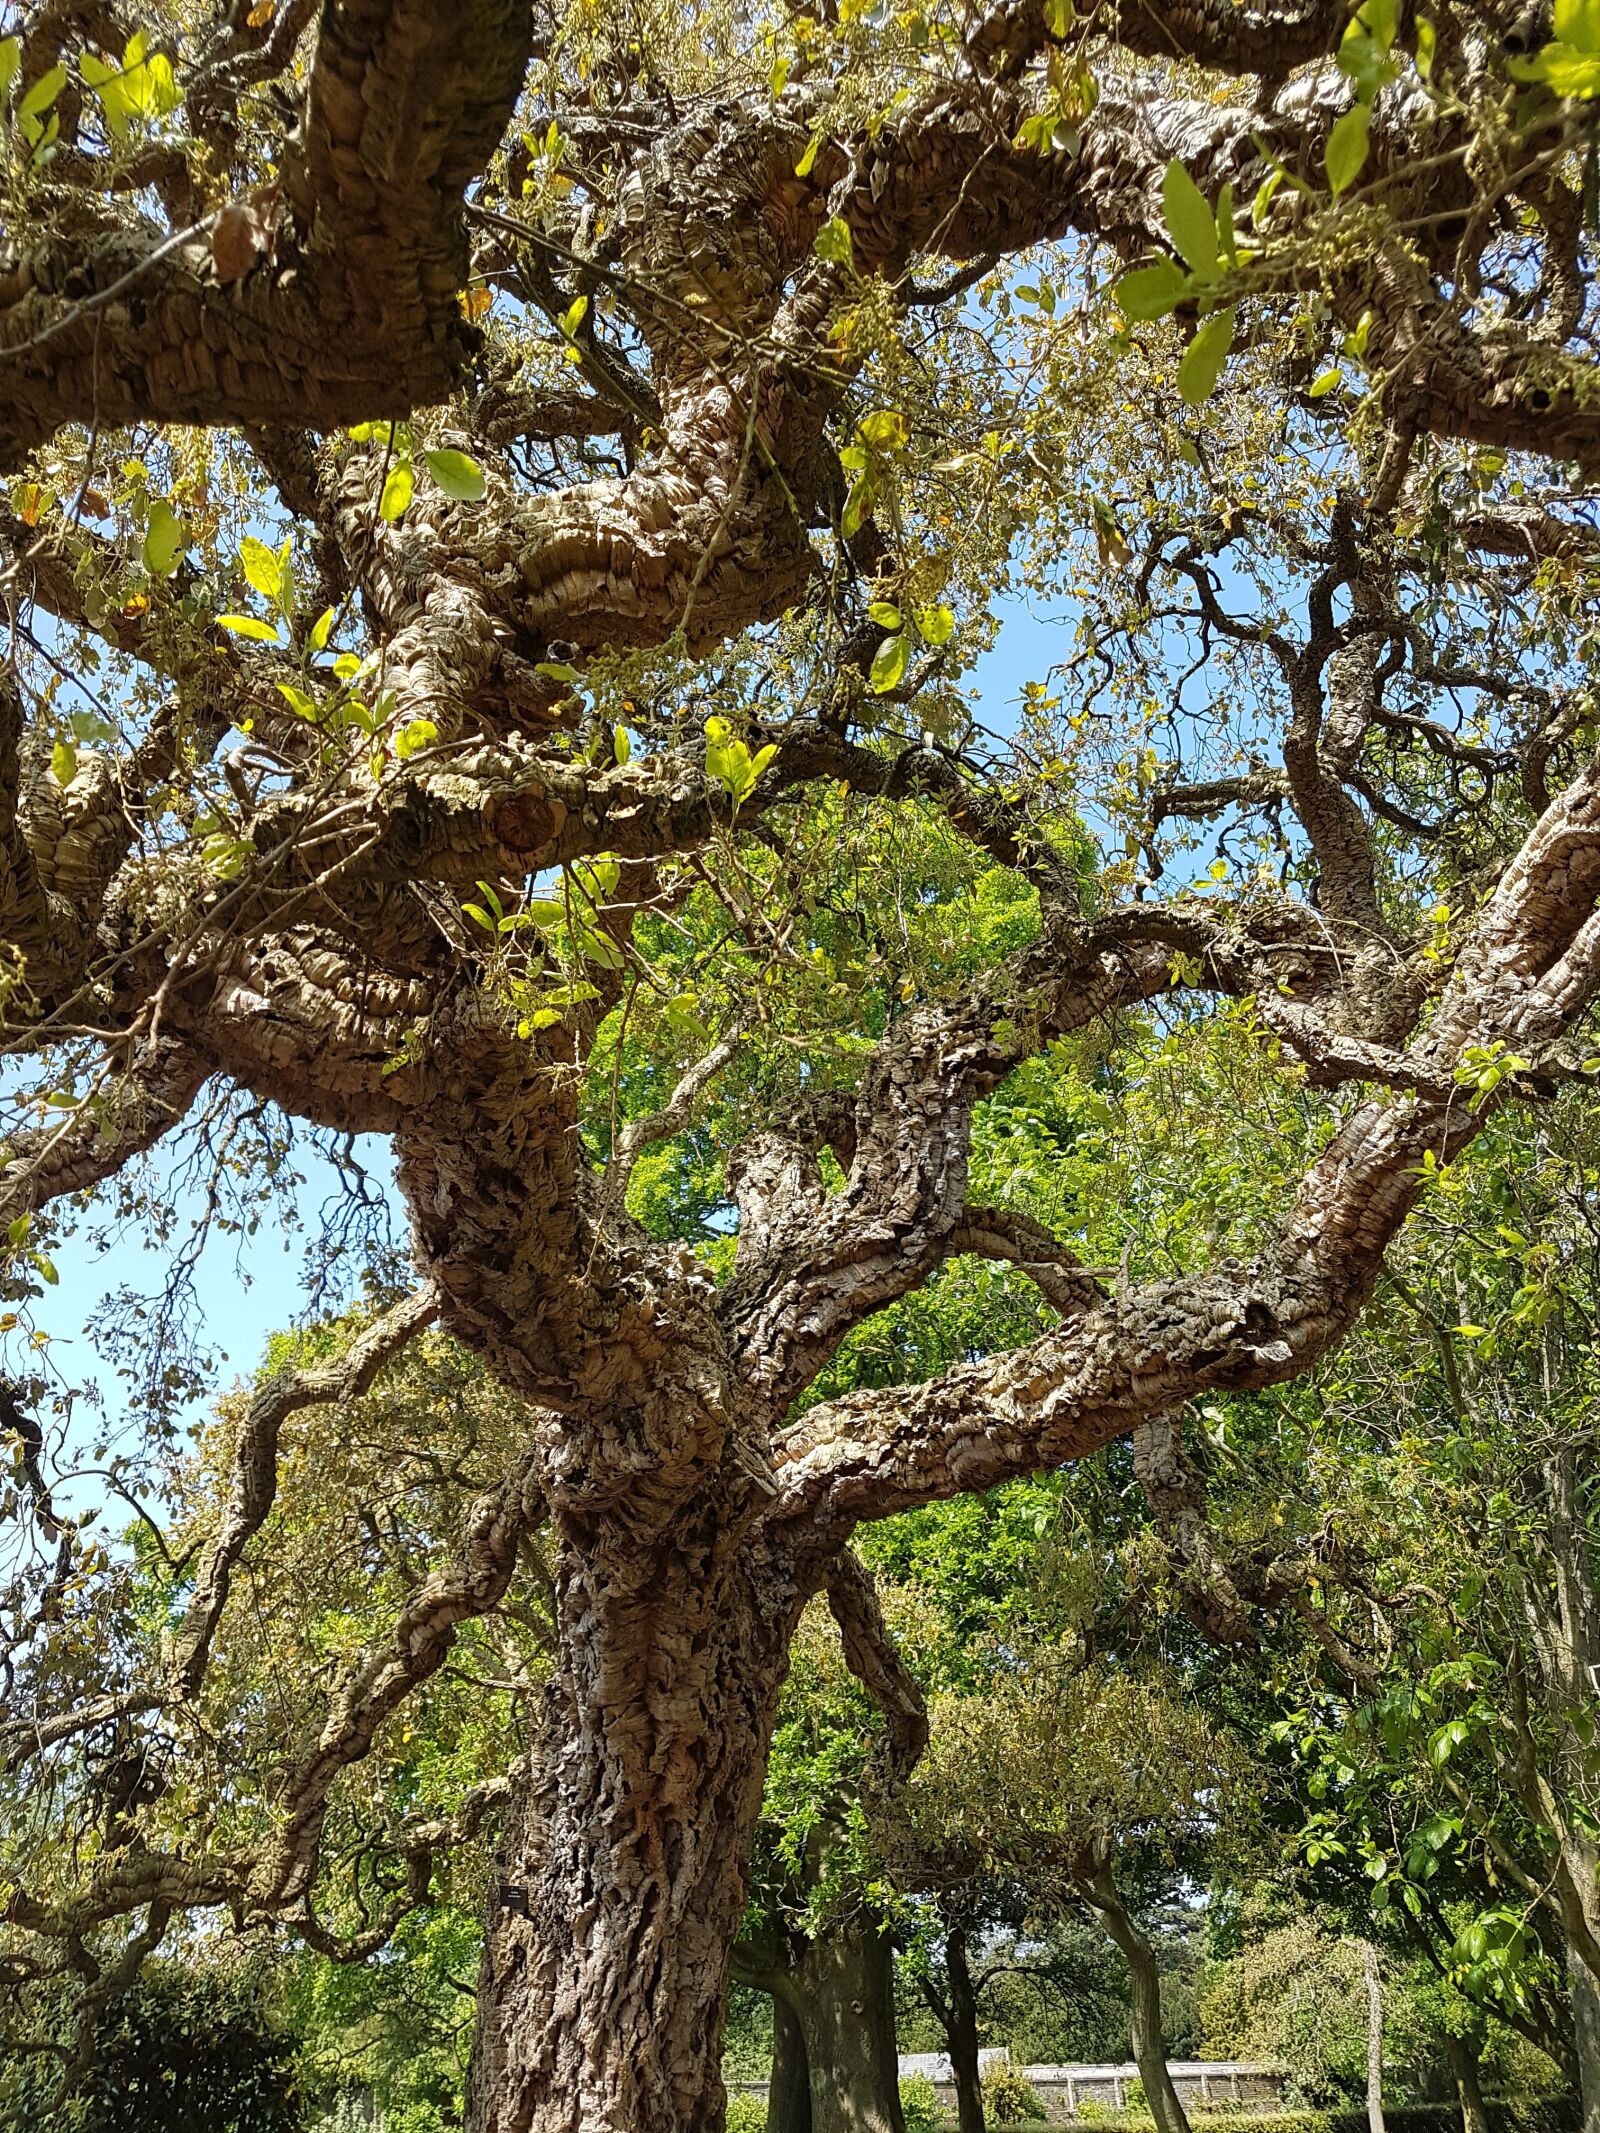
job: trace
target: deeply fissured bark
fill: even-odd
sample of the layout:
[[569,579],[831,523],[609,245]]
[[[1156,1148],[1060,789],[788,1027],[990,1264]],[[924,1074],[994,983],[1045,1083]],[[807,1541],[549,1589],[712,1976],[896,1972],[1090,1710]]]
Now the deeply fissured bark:
[[502,1884],[492,1892],[467,2114],[470,2133],[720,2133],[726,2108],[720,2065],[728,1960],[744,1901],[744,1864],[760,1800],[772,1722],[790,1637],[805,1594],[782,1558],[742,1539],[724,1504],[708,1500],[647,1558],[565,1538],[555,1574],[559,1648],[545,1703],[530,1792],[508,1830]]

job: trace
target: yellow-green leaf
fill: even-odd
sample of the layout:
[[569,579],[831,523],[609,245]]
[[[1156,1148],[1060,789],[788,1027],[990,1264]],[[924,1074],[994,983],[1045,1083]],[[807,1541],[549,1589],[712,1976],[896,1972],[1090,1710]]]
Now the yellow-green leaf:
[[463,452],[451,449],[439,449],[424,452],[424,461],[433,480],[444,493],[457,501],[480,502],[486,493],[486,479],[479,464]]
[[384,484],[379,507],[381,518],[390,523],[397,521],[409,506],[414,492],[414,471],[409,463],[401,462],[391,467]]
[[275,685],[297,715],[311,722],[317,722],[320,717],[319,707],[314,699],[294,685],[280,681]]
[[1600,56],[1600,0],[1556,0],[1553,21],[1553,32],[1556,40],[1583,54]]
[[70,787],[76,774],[77,766],[77,752],[69,742],[62,738],[55,743],[51,757],[51,772],[57,783],[64,788]]
[[175,571],[186,544],[186,530],[180,517],[164,499],[156,499],[151,503],[142,550],[143,567],[154,577],[168,577]]
[[835,216],[822,225],[813,241],[813,252],[820,258],[831,263],[849,266],[853,264],[853,239],[849,226],[839,217]]
[[0,40],[0,105],[6,100],[20,67],[21,53],[20,39],[14,35]]
[[241,542],[240,562],[248,583],[275,607],[280,604],[281,586],[281,566],[278,553],[258,539],[247,535]]
[[892,602],[880,599],[870,603],[868,609],[868,617],[885,630],[896,631],[903,627],[903,617],[900,609]]
[[909,652],[906,636],[902,633],[887,637],[882,641],[872,662],[869,679],[872,690],[876,693],[884,693],[897,687],[903,678],[908,664]]
[[1169,314],[1191,290],[1191,281],[1173,260],[1163,259],[1149,266],[1134,269],[1119,280],[1114,290],[1115,298],[1125,318],[1131,321],[1151,321]]
[[395,738],[395,752],[398,759],[404,761],[436,742],[439,734],[437,724],[430,719],[419,717],[413,719],[400,729]]
[[277,643],[279,639],[276,628],[254,616],[235,614],[223,614],[216,617],[217,625],[235,635],[254,641]]
[[1335,366],[1325,371],[1318,376],[1309,389],[1309,398],[1317,399],[1325,396],[1337,388],[1342,382],[1342,372]]
[[1180,395],[1190,407],[1202,404],[1215,389],[1233,341],[1235,316],[1233,308],[1229,307],[1204,319],[1188,346],[1179,367],[1178,384]]
[[1219,243],[1215,213],[1181,161],[1175,158],[1168,164],[1163,180],[1163,200],[1166,225],[1174,246],[1198,278],[1206,282],[1216,277],[1219,261]]
[[1370,110],[1365,104],[1357,103],[1344,113],[1331,129],[1325,152],[1325,164],[1331,190],[1336,197],[1347,190],[1359,174],[1367,158],[1370,139]]
[[943,603],[920,608],[915,615],[916,628],[926,643],[934,647],[941,647],[947,643],[954,631],[956,618],[951,608]]

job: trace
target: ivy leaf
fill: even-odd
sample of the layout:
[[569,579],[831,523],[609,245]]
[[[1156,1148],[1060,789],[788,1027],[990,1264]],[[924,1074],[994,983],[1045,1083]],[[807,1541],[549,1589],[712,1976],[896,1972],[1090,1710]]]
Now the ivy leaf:
[[1162,189],[1166,225],[1175,248],[1202,282],[1216,279],[1219,263],[1219,242],[1216,220],[1213,210],[1181,161],[1175,158],[1167,166]]
[[446,495],[458,501],[471,502],[481,501],[486,493],[486,479],[479,464],[464,453],[451,449],[424,451],[424,462],[434,482]]
[[400,520],[411,501],[414,491],[414,473],[409,463],[402,461],[391,468],[383,487],[379,508],[381,519],[391,523]]
[[1325,150],[1325,163],[1331,190],[1335,197],[1346,191],[1359,174],[1367,158],[1370,139],[1370,110],[1365,104],[1357,103],[1341,116],[1331,130]]
[[869,679],[871,688],[875,693],[882,694],[897,687],[903,678],[908,665],[909,649],[904,633],[887,637],[882,641],[872,662]]
[[1185,404],[1194,407],[1203,403],[1215,389],[1233,342],[1235,323],[1235,310],[1229,306],[1204,320],[1190,342],[1179,366],[1178,387]]
[[1191,291],[1192,283],[1173,260],[1164,259],[1148,266],[1134,269],[1119,280],[1114,291],[1117,304],[1129,321],[1151,321],[1169,314]]
[[158,498],[151,503],[142,550],[144,568],[153,576],[165,578],[175,571],[186,544],[186,530],[181,519],[169,503]]

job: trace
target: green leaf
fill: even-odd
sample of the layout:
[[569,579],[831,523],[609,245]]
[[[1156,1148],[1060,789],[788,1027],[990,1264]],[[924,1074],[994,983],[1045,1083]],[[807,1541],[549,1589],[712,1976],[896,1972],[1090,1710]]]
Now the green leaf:
[[51,758],[51,772],[57,783],[63,788],[70,787],[76,775],[78,758],[76,751],[70,743],[63,739],[57,741],[53,748]]
[[627,730],[623,725],[619,724],[613,728],[612,742],[614,759],[617,765],[626,765],[631,759],[632,751],[631,740]]
[[1556,0],[1553,21],[1553,32],[1555,40],[1572,48],[1575,52],[1591,56],[1600,55],[1600,0]]
[[1208,317],[1200,326],[1191,340],[1179,366],[1178,387],[1184,402],[1192,407],[1202,404],[1216,388],[1234,337],[1235,311],[1230,307]]
[[1437,48],[1437,34],[1434,24],[1428,17],[1419,15],[1416,21],[1416,61],[1419,72],[1425,80],[1431,75]]
[[39,122],[65,87],[68,78],[66,66],[58,62],[39,77],[28,89],[18,103],[17,116],[19,125],[29,140],[36,140],[42,129]]
[[569,342],[575,339],[577,331],[588,311],[589,301],[587,295],[579,295],[568,308],[558,323],[561,334]]
[[822,225],[813,241],[813,251],[820,259],[848,267],[853,264],[853,239],[848,225],[837,215]]
[[314,723],[320,721],[321,713],[318,704],[310,695],[293,685],[280,681],[275,685],[298,716]]
[[384,483],[379,508],[381,519],[391,523],[400,520],[411,501],[414,491],[414,473],[410,464],[402,460],[391,468]]
[[323,612],[313,625],[308,638],[309,649],[314,653],[319,653],[325,649],[328,643],[335,617],[335,610],[331,607]]
[[1167,166],[1162,187],[1166,226],[1175,248],[1202,282],[1216,278],[1219,262],[1219,244],[1215,213],[1180,160],[1174,158]]
[[492,935],[497,934],[497,923],[483,907],[474,902],[463,902],[462,909],[464,914]]
[[1334,366],[1319,375],[1309,388],[1309,398],[1316,399],[1323,397],[1336,389],[1342,382],[1342,371]]
[[279,556],[271,547],[254,537],[246,536],[241,543],[240,561],[248,583],[275,607],[280,605],[282,571]]
[[1398,0],[1363,0],[1355,19],[1380,48],[1386,50],[1393,44],[1398,28]]
[[1331,130],[1325,150],[1325,163],[1331,190],[1336,197],[1349,188],[1359,174],[1367,158],[1370,138],[1370,110],[1365,104],[1357,103],[1340,117]]
[[180,517],[164,499],[156,499],[151,503],[142,550],[143,567],[154,577],[168,577],[175,571],[186,544],[186,530]]
[[582,683],[583,677],[580,672],[569,664],[560,662],[540,662],[535,664],[535,671],[551,679],[571,685],[578,685]]
[[936,648],[947,644],[954,630],[956,619],[952,608],[941,603],[919,609],[915,616],[917,630],[927,644]]
[[21,43],[18,37],[10,36],[0,40],[0,105],[6,100],[20,67],[21,57]]
[[424,462],[434,482],[445,494],[458,501],[480,502],[486,494],[487,484],[481,466],[467,455],[452,448],[424,451]]
[[887,453],[903,451],[910,440],[905,416],[893,408],[876,409],[864,416],[858,425],[858,432],[862,439],[876,451]]
[[124,69],[120,66],[103,60],[93,53],[83,52],[79,64],[81,77],[99,99],[109,132],[114,142],[120,142],[125,136],[138,108],[127,93]]
[[1546,47],[1529,62],[1513,64],[1512,71],[1525,77],[1544,80],[1557,96],[1576,100],[1591,100],[1600,94],[1600,55],[1581,53],[1563,44],[1554,43]]
[[419,717],[409,721],[396,735],[394,744],[396,757],[403,762],[436,742],[439,736],[437,724],[430,719]]
[[254,641],[275,643],[279,642],[278,631],[274,626],[253,616],[236,614],[223,614],[216,617],[217,626],[235,635]]
[[886,630],[897,631],[903,627],[903,618],[900,608],[893,603],[882,599],[870,603],[867,611],[870,619]]
[[794,174],[799,177],[807,177],[813,168],[824,137],[822,133],[813,133],[800,159],[794,167]]
[[1119,280],[1113,291],[1119,307],[1129,321],[1151,321],[1167,315],[1191,293],[1192,283],[1173,260],[1163,259],[1151,265],[1134,269]]
[[897,687],[905,674],[909,657],[909,649],[906,636],[902,633],[883,639],[872,662],[869,679],[873,692],[881,694]]

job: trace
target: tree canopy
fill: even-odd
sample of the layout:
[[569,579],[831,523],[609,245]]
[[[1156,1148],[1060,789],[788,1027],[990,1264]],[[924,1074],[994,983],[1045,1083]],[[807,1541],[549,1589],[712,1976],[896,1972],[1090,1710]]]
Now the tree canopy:
[[[108,1801],[92,1842],[7,1881],[0,1917],[25,1984],[73,1973],[90,2013],[181,1922],[203,1914],[315,1936],[324,1851],[409,1703],[520,1607],[542,1666],[541,1718],[465,1810],[502,1814],[468,2110],[473,2133],[671,2133],[720,2125],[723,1991],[788,1646],[809,1600],[828,1591],[852,1667],[892,1703],[895,1667],[851,1542],[862,1525],[1059,1467],[1133,1432],[1138,1469],[1212,1636],[1238,1636],[1241,1603],[1317,1613],[1308,1565],[1220,1558],[1177,1418],[1301,1379],[1350,1335],[1408,1218],[1495,1122],[1593,1075],[1586,1025],[1600,972],[1600,780],[1591,667],[1600,431],[1593,251],[1600,19],[1590,0],[1136,5],[885,6],[263,0],[261,6],[40,0],[0,26],[0,543],[9,632],[0,688],[0,1172],[13,1473],[3,1746],[11,1795],[95,1773]],[[170,1236],[174,1177],[195,1182],[209,1227],[254,1221],[305,1137],[387,1139],[411,1242],[374,1269],[378,1308],[321,1355],[285,1350],[240,1409],[186,1559],[150,1509],[185,1484],[172,1415],[201,1373],[182,1308],[188,1246],[158,1309],[124,1298],[103,1329],[139,1371],[141,1438],[94,1462],[147,1512],[143,1550],[101,1550],[65,1478],[85,1446],[29,1316],[64,1228],[114,1215]],[[408,1553],[296,1558],[297,1421],[347,1404],[433,1324],[480,1372],[404,1487],[391,1445],[377,1485],[407,1503]],[[261,1800],[190,1825],[162,1801],[164,1741],[199,1738],[245,1585],[323,1578],[341,1634],[291,1683],[265,1640]],[[1006,716],[983,701],[979,661],[1029,598],[1060,632]],[[914,1313],[944,1268],[974,1261],[972,1333],[929,1360]],[[421,1876],[451,1832],[421,1816],[407,1855]]]

